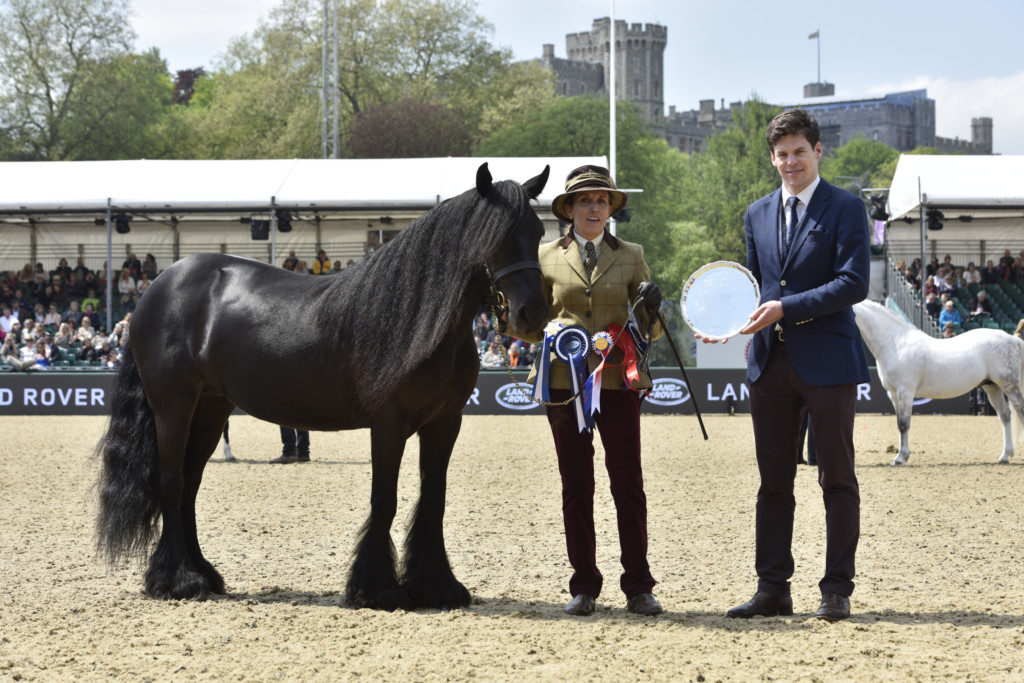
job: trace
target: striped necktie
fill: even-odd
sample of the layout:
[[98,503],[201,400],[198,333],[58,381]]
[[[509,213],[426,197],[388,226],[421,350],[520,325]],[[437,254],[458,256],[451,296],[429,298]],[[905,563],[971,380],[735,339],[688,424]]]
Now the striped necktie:
[[584,248],[586,253],[584,264],[585,269],[589,280],[596,265],[597,261],[596,248],[592,241],[587,241]]
[[798,225],[797,205],[799,200],[795,195],[786,200],[789,207],[789,218],[788,222],[784,221],[783,230],[783,250],[782,255],[784,261],[788,256],[789,251],[793,237]]

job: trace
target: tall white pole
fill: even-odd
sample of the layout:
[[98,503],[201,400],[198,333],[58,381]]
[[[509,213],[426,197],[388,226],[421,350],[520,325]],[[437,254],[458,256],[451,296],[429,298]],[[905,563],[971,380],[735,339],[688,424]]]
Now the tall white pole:
[[323,5],[323,36],[322,59],[322,89],[321,93],[322,105],[322,158],[328,158],[329,140],[328,124],[330,108],[330,103],[328,89],[329,54],[328,50],[329,40],[329,20],[328,0],[324,0]]
[[[616,58],[615,7],[615,0],[610,0],[611,5],[610,14],[609,52],[609,123],[610,127],[609,134],[609,170],[613,180],[617,180],[616,165],[617,148],[616,141],[616,75],[615,62]],[[609,220],[609,229],[612,235],[616,235],[616,224],[615,220]]]

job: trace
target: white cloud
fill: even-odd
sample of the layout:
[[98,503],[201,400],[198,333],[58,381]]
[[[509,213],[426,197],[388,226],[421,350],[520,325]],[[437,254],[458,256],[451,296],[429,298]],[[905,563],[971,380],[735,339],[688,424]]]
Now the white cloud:
[[936,134],[943,137],[956,137],[969,140],[971,136],[971,117],[988,116],[993,119],[993,130],[994,152],[1004,154],[1024,154],[1024,70],[1008,76],[992,76],[969,80],[962,80],[943,77],[936,78],[923,76],[901,82],[878,84],[861,93],[843,92],[843,98],[871,97],[899,91],[927,88],[929,97],[936,101]]

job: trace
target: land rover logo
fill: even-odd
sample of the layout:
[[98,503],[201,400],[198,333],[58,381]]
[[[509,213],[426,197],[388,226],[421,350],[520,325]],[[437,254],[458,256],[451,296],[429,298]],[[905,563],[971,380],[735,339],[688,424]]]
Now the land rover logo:
[[495,393],[495,399],[498,404],[506,408],[514,410],[528,410],[538,405],[529,399],[530,386],[525,384],[518,385],[515,383],[509,383],[498,388]]
[[653,381],[653,387],[647,399],[647,400],[656,405],[667,406],[679,405],[687,401],[690,397],[690,392],[682,380],[671,378],[658,378]]

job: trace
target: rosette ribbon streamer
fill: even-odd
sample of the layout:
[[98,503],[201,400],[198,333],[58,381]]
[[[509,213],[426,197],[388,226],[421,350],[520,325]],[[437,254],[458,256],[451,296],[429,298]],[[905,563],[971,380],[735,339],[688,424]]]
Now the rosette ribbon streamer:
[[623,383],[626,389],[636,389],[635,384],[639,384],[640,378],[638,365],[640,356],[633,335],[629,333],[629,327],[624,328],[616,323],[611,323],[608,328],[615,341],[616,345],[621,349],[623,356],[621,364],[623,368]]
[[582,390],[586,381],[586,359],[591,351],[591,339],[585,328],[577,325],[563,327],[554,337],[553,346],[556,357],[569,365],[572,392],[577,395],[573,402],[574,407],[580,432],[593,427],[592,417],[588,415],[584,409],[584,399]]
[[551,321],[545,326],[542,347],[537,365],[537,371],[534,382],[533,399],[549,402],[550,362],[554,338],[565,325],[556,321]]
[[605,331],[601,331],[594,334],[592,338],[593,349],[601,356],[601,360],[594,371],[587,380],[584,389],[584,409],[592,427],[594,423],[594,415],[601,411],[600,405],[603,368],[614,345],[614,340],[611,334]]

